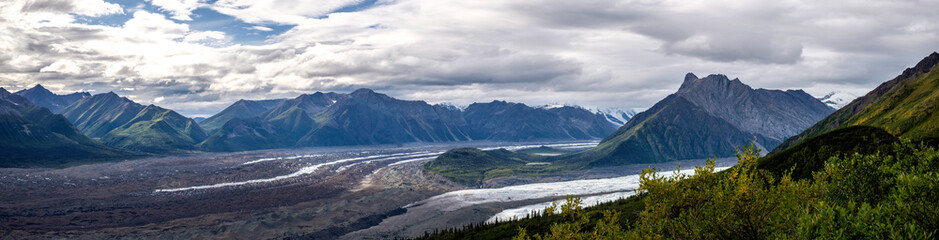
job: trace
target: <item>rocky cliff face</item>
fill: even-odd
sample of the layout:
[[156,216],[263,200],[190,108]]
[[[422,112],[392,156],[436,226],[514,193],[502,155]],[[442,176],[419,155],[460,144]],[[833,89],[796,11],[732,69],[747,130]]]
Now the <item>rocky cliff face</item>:
[[686,99],[705,110],[712,115],[723,119],[745,132],[758,133],[779,142],[802,131],[835,110],[801,90],[789,90],[783,91],[777,90],[753,89],[743,83],[738,79],[729,80],[725,75],[710,75],[704,78],[697,78],[694,74],[688,73],[681,87],[676,94]]

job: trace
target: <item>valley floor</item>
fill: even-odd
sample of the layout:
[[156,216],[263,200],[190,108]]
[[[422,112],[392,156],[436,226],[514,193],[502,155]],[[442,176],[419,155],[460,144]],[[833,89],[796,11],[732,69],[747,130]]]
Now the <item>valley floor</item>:
[[[435,175],[424,174],[422,164],[449,149],[460,147],[496,148],[503,147],[514,149],[547,145],[559,148],[588,148],[597,142],[526,143],[464,142],[460,143],[392,146],[313,148],[218,154],[200,154],[78,166],[64,169],[0,169],[0,239],[45,238],[95,239],[108,238],[229,238],[242,239],[311,238],[319,239],[375,237],[379,238],[415,236],[434,229],[455,227],[484,221],[506,210],[525,212],[525,207],[563,198],[568,193],[558,190],[546,195],[532,195],[523,191],[502,191],[496,201],[477,201],[472,199],[483,195],[463,194],[467,191],[497,191],[501,187],[523,184],[618,177],[637,173],[649,165],[640,165],[587,171],[533,179],[498,179],[483,186],[491,190],[461,190],[466,188]],[[575,193],[581,196],[610,195],[617,191],[589,188]],[[669,163],[654,166],[666,170],[675,169],[679,163]],[[681,162],[682,168],[692,167],[704,161]],[[728,161],[719,161],[718,166],[733,165]],[[618,193],[629,192],[626,187],[617,189]],[[514,189],[527,189],[525,184]],[[446,208],[426,206],[440,206],[446,202]]]

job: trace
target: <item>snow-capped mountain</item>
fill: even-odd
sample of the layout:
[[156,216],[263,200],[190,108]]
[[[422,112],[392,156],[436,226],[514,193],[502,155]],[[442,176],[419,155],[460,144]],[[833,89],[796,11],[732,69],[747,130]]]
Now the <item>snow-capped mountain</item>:
[[595,108],[589,109],[593,112],[603,115],[608,121],[617,126],[622,126],[630,119],[637,114],[637,111],[631,108],[604,107],[606,108]]
[[850,103],[850,102],[859,97],[859,96],[849,93],[842,92],[838,91],[833,91],[824,96],[816,99],[822,102],[831,107],[837,109],[839,109]]
[[440,102],[442,103],[435,104],[435,106],[439,106],[447,109],[453,111],[463,111],[467,106],[458,105],[448,102]]

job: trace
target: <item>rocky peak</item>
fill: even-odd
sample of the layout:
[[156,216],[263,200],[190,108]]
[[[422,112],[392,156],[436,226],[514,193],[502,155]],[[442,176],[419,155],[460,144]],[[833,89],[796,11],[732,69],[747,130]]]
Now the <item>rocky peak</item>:
[[696,95],[701,94],[725,96],[734,93],[740,93],[754,90],[747,85],[742,83],[739,79],[730,80],[726,75],[720,74],[712,74],[700,79],[695,78],[694,74],[689,73],[686,77],[682,85],[678,91],[678,94],[684,95],[691,94]]
[[360,97],[372,95],[377,95],[379,94],[370,89],[366,88],[362,88],[355,91],[350,94],[351,95],[354,97]]
[[40,84],[36,84],[34,87],[26,91],[30,91],[36,93],[52,95],[53,93],[44,87]]
[[682,83],[687,83],[691,81],[693,81],[699,79],[695,74],[689,72],[685,75],[684,82]]
[[762,134],[776,141],[780,141],[810,126],[820,119],[825,117],[833,110],[802,90],[790,90],[786,91],[761,89],[754,89],[737,79],[730,80],[727,76],[719,74],[713,74],[700,79],[686,80],[675,95],[683,98],[703,109],[712,115],[725,120],[746,132]]
[[908,78],[916,74],[921,73],[926,73],[932,70],[939,62],[939,53],[935,52],[929,55],[916,64],[914,67],[905,69],[899,78]]

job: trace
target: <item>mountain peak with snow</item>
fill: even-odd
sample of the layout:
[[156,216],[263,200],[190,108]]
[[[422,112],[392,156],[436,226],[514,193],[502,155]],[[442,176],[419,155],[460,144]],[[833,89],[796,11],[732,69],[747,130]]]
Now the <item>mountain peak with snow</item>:
[[839,109],[850,103],[850,102],[859,97],[859,96],[849,93],[838,91],[832,91],[824,96],[816,99],[831,107],[837,109]]
[[616,126],[621,126],[628,122],[631,118],[637,114],[636,109],[630,108],[608,107],[603,107],[601,108],[589,108],[592,112],[603,115],[608,121]]

